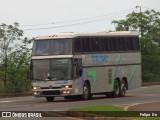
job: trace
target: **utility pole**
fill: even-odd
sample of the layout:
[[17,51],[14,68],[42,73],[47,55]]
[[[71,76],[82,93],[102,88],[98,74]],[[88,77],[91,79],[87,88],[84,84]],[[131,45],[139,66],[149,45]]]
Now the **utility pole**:
[[141,35],[141,39],[143,36],[143,29],[142,20],[142,16],[141,5],[140,8],[140,27]]

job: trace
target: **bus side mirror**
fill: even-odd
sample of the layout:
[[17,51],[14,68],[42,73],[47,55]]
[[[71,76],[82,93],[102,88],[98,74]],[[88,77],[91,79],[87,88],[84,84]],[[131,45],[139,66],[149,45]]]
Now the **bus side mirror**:
[[82,76],[82,70],[78,68],[80,67],[76,64],[74,64],[73,69],[74,74],[74,78],[78,78]]
[[73,77],[76,78],[77,78],[77,76],[76,65],[74,63],[73,68]]

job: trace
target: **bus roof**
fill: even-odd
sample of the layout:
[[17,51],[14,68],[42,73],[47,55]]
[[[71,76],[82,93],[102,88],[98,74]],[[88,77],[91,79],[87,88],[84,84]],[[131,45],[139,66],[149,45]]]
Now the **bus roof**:
[[43,39],[41,40],[48,39],[55,39],[70,38],[78,37],[83,36],[81,37],[86,36],[137,36],[139,35],[138,32],[134,31],[120,31],[116,32],[97,32],[93,33],[95,32],[91,33],[78,33],[70,32],[66,33],[68,32],[64,33],[56,33],[51,35],[45,36],[41,36],[35,37],[35,40],[39,40]]

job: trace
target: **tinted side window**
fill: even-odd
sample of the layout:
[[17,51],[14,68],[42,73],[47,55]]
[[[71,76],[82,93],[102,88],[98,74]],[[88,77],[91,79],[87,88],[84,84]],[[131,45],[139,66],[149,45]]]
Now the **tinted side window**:
[[91,38],[91,39],[92,52],[99,52],[100,50],[100,43],[98,38]]
[[83,38],[81,38],[82,46],[82,52],[87,52],[86,47],[86,40]]
[[109,39],[106,37],[105,36],[104,41],[105,51],[109,51],[109,46],[110,48],[109,43]]
[[125,44],[126,50],[134,50],[133,43],[133,37],[126,37],[125,42],[126,46]]
[[76,53],[80,53],[82,51],[81,48],[82,47],[80,38],[76,38],[78,39],[75,39],[74,46],[74,52]]
[[134,51],[132,50],[134,50],[133,37],[131,37],[129,38],[130,44],[130,50]]
[[108,51],[108,38],[106,37],[102,37],[99,39],[100,45],[100,50],[101,52],[106,51]]
[[117,37],[117,41],[118,51],[125,51],[125,41],[124,37]]
[[102,38],[99,38],[100,46],[100,51],[105,51],[104,38],[100,37]]
[[134,40],[134,50],[140,50],[139,39],[139,37],[135,37]]
[[82,44],[82,52],[90,52],[91,50],[90,43],[90,39],[88,38],[81,38]]
[[111,37],[107,38],[109,39],[109,51],[117,51],[117,46],[116,37]]
[[90,38],[85,38],[86,42],[86,50],[87,52],[91,52],[91,47],[90,42]]

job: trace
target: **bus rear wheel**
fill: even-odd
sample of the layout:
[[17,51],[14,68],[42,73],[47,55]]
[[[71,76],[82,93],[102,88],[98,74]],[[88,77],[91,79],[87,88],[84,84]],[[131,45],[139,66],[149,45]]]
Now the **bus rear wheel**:
[[51,97],[46,97],[46,100],[49,102],[53,102],[54,101],[54,97],[53,96]]
[[125,96],[127,87],[126,84],[127,83],[123,80],[121,81],[120,90],[120,96],[123,97]]

